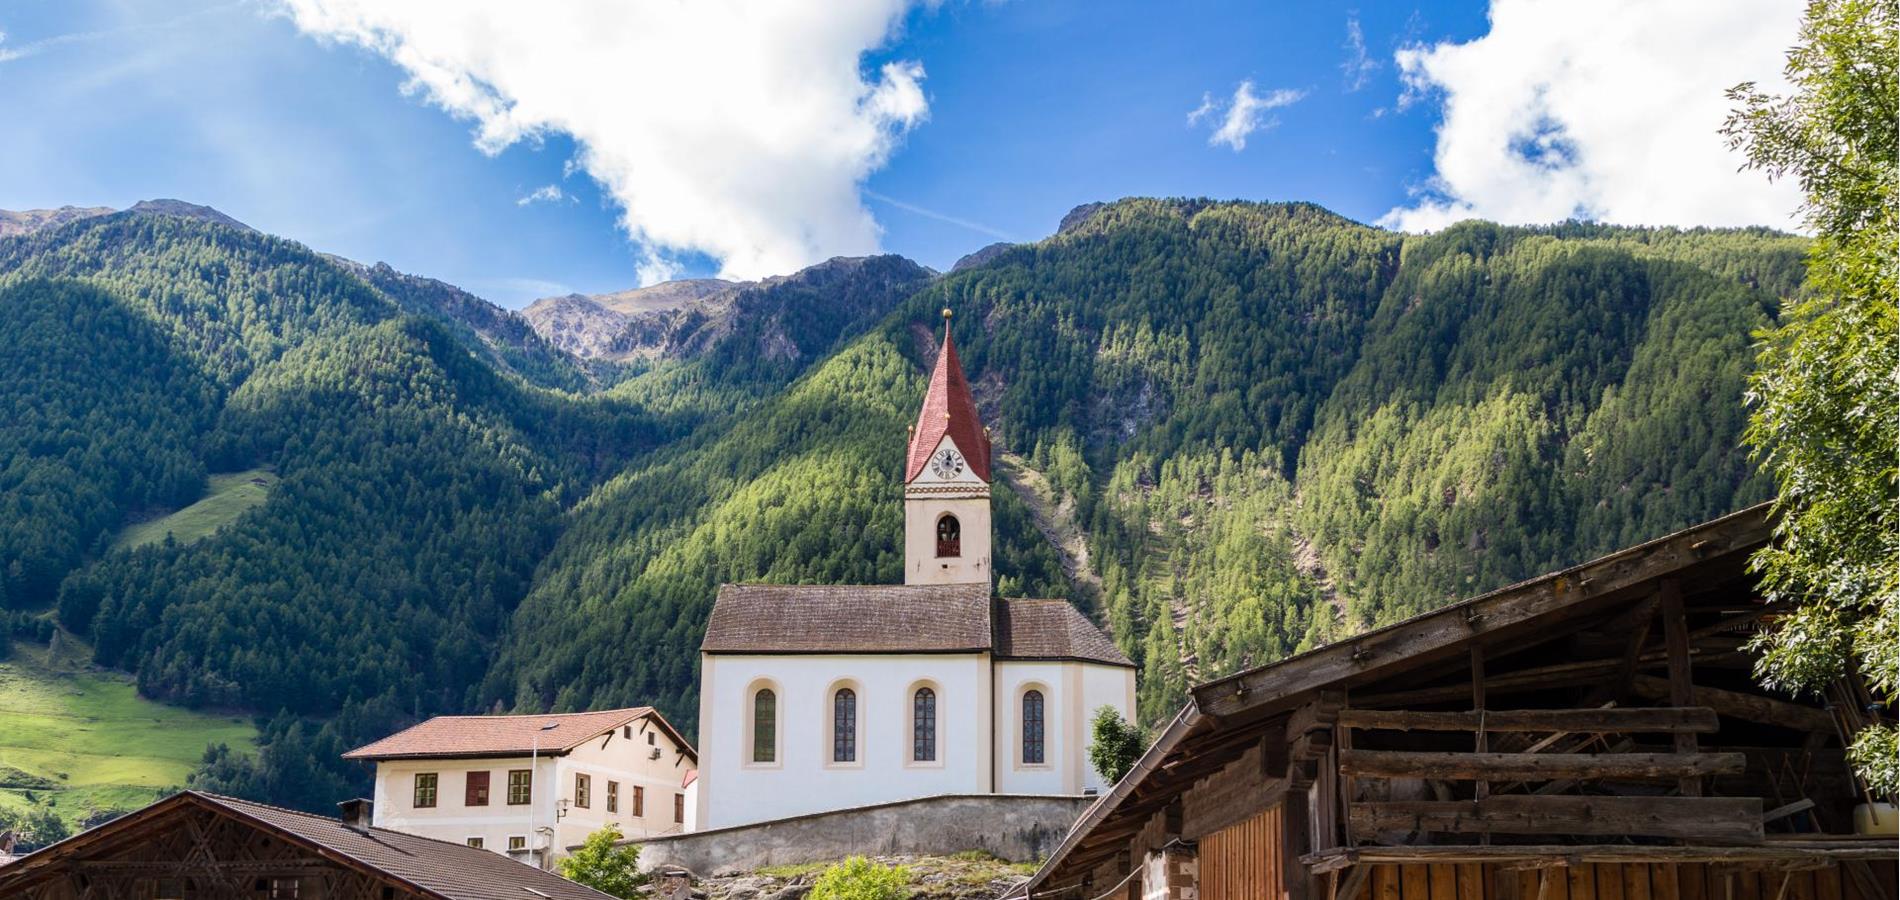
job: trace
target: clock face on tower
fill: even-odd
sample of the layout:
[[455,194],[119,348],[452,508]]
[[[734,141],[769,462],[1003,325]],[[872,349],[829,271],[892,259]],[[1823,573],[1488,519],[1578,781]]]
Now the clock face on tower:
[[947,480],[962,474],[965,462],[955,450],[947,447],[937,453],[931,460],[931,466],[933,471],[939,478]]

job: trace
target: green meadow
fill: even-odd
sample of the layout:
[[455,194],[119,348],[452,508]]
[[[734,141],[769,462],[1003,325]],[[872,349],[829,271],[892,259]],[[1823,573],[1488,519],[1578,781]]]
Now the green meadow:
[[52,647],[16,642],[12,657],[0,663],[0,807],[50,806],[76,830],[90,814],[101,810],[139,808],[182,784],[200,760],[207,743],[224,742],[235,748],[249,748],[257,735],[248,718],[240,715],[207,713],[163,705],[137,696],[131,677],[89,666],[85,647],[62,631]]
[[243,513],[263,503],[279,478],[269,469],[261,468],[246,471],[210,475],[207,495],[188,506],[161,517],[126,527],[115,540],[113,549],[127,549],[164,540],[168,534],[180,543],[190,543],[208,536]]

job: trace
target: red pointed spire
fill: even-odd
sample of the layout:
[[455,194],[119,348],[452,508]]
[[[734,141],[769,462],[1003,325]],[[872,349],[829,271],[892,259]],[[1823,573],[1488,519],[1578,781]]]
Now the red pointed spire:
[[986,482],[990,481],[990,441],[980,419],[966,378],[961,367],[953,342],[949,322],[952,311],[944,309],[945,335],[917,422],[912,431],[904,480],[907,484],[921,473],[943,437],[948,435],[965,458],[972,472]]

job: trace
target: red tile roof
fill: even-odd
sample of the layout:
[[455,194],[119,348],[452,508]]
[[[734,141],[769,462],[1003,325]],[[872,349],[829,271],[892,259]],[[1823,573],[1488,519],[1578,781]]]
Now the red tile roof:
[[949,311],[945,310],[945,335],[917,422],[911,437],[904,480],[907,484],[920,474],[943,437],[948,435],[963,454],[973,473],[987,483],[991,480],[991,447],[955,349],[949,326]]
[[[692,756],[693,748],[651,707],[638,707],[588,712],[503,716],[438,716],[344,754],[345,759],[439,758],[528,755],[535,751],[547,755],[562,755],[590,739],[618,727],[648,717]],[[556,727],[545,732],[541,729],[552,722]]]

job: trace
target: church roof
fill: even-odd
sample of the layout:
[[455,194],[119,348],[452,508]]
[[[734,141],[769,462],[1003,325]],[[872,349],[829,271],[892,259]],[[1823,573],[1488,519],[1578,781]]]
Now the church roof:
[[998,658],[1044,660],[1076,660],[1130,667],[1135,665],[1103,632],[1068,601],[1057,599],[1001,600],[996,603],[994,653]]
[[946,309],[945,334],[918,419],[912,433],[903,480],[908,483],[920,474],[943,437],[948,435],[963,454],[973,473],[987,483],[990,479],[990,440],[984,429],[954,346],[948,323],[949,313]]
[[867,653],[983,651],[991,646],[988,587],[987,583],[937,585],[797,585],[727,584],[720,587],[701,647],[704,653]]
[[1133,663],[1089,620],[1065,600],[991,600],[987,583],[936,585],[798,585],[730,584],[721,586],[701,647],[702,652],[736,654],[894,653],[992,652],[1000,659],[1074,660],[1132,667]]

